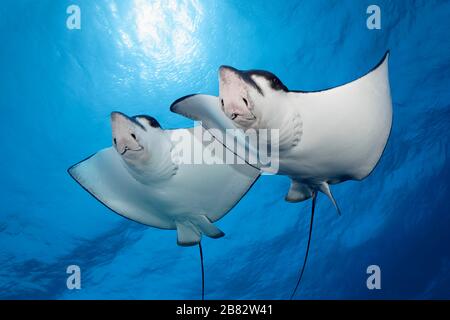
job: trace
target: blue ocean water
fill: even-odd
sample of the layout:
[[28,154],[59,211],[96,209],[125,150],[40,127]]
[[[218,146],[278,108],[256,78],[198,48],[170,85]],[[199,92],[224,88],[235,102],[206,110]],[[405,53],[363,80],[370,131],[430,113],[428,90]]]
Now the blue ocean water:
[[[379,61],[387,49],[391,49],[390,76],[394,114],[393,129],[385,152],[375,171],[363,182],[346,182],[332,188],[343,213],[339,218],[325,196],[319,196],[309,259],[297,299],[399,299],[450,298],[449,132],[450,126],[450,1],[318,0],[300,1],[102,0],[10,1],[0,3],[0,139],[1,143],[0,298],[43,299],[200,299],[200,265],[197,247],[184,248],[176,245],[176,232],[149,228],[124,219],[105,208],[76,184],[65,171],[68,167],[111,143],[109,117],[111,111],[118,110],[128,114],[148,114],[157,118],[164,127],[188,127],[192,122],[169,111],[170,102],[189,93],[218,94],[217,68],[224,63],[242,69],[264,69],[275,72],[290,89],[316,90],[342,84],[363,75]],[[217,223],[227,236],[217,240],[204,238],[206,299],[287,299],[293,288],[304,256],[308,233],[311,202],[291,204],[282,200],[290,184],[287,177],[263,176],[229,214]],[[80,266],[82,273],[82,289],[68,291],[66,267],[73,264]],[[373,3],[381,8],[381,30],[368,30],[366,8]],[[373,264],[381,267],[381,290],[368,290],[366,267]],[[81,10],[81,30],[66,28],[67,6],[77,4]]]

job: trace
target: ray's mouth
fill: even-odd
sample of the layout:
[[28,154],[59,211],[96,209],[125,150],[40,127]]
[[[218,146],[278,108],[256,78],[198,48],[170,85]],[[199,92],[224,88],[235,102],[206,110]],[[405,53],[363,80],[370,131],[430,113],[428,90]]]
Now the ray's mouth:
[[251,114],[251,116],[245,116],[239,115],[235,113],[234,113],[230,115],[230,119],[233,120],[237,119],[239,117],[241,119],[247,120],[248,121],[252,121],[257,119],[255,115],[254,114],[250,112]]
[[127,151],[136,152],[140,151],[144,149],[141,145],[139,149],[131,149],[127,147],[126,146],[124,150],[121,154],[120,152],[120,155],[125,155],[125,154]]

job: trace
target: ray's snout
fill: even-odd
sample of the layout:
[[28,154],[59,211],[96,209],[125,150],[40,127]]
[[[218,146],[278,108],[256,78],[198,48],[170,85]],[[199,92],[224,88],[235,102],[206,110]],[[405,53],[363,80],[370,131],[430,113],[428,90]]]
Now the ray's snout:
[[112,111],[110,115],[111,123],[118,122],[122,122],[131,121],[131,120],[128,116],[121,112],[116,111]]
[[219,67],[219,72],[228,71],[238,71],[237,69],[231,66],[225,65],[223,65]]
[[223,81],[227,79],[228,78],[236,77],[240,77],[241,71],[233,67],[225,65],[223,65],[219,67],[219,79],[221,79]]
[[124,114],[120,112],[112,112],[110,116],[111,120],[112,134],[112,139],[113,145],[119,154],[123,155],[129,150],[133,151],[137,151],[142,149],[137,140],[136,126],[130,118]]
[[251,100],[249,95],[248,86],[245,82],[244,72],[230,66],[223,65],[219,69],[219,91],[220,105],[222,110],[228,118],[234,121],[238,124],[244,124],[244,122],[255,120],[255,116],[251,113]]

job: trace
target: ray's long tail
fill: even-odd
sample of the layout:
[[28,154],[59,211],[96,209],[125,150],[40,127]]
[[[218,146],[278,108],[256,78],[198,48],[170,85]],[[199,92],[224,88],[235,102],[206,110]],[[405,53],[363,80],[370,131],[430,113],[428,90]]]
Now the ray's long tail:
[[307,260],[312,236],[313,225],[315,209],[317,196],[317,191],[314,191],[312,202],[311,216],[310,223],[309,235],[307,245],[306,251],[303,263],[299,277],[295,287],[290,297],[291,301],[294,297],[298,288],[305,270]]
[[201,263],[201,267],[202,285],[202,291],[201,295],[203,301],[204,299],[204,285],[205,281],[204,276],[204,267],[203,256],[203,252],[201,242],[199,242],[198,244],[199,246],[199,250]]

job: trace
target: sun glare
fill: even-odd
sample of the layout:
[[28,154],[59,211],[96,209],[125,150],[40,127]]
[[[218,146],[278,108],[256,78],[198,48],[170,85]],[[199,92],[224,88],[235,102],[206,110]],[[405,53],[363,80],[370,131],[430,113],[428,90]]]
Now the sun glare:
[[197,0],[184,0],[180,1],[170,0],[158,0],[154,1],[138,0],[134,0],[134,11],[136,27],[136,37],[139,44],[146,56],[158,60],[168,60],[175,63],[179,63],[188,57],[194,55],[198,44],[195,35],[202,17],[202,9]]

